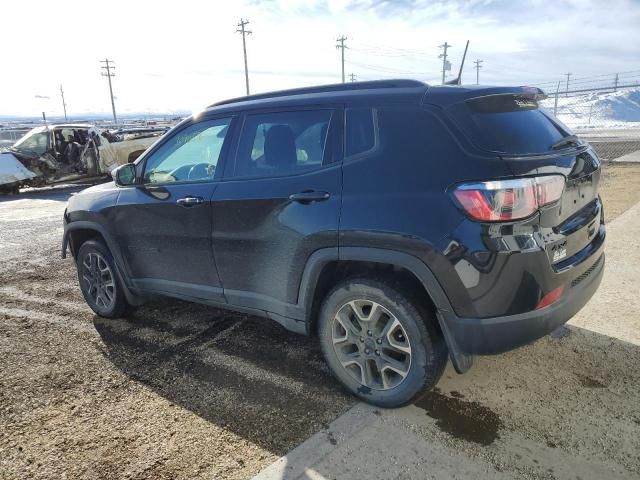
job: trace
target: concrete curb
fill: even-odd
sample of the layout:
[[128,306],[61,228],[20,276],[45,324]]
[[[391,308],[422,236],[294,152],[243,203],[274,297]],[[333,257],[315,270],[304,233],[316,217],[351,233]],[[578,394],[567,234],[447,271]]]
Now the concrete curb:
[[280,458],[259,473],[253,480],[265,480],[307,478],[323,478],[321,475],[309,476],[312,466],[320,460],[328,455],[335,449],[337,444],[352,436],[370,424],[374,415],[375,407],[362,403],[358,403],[331,423],[327,429],[316,433],[286,455]]

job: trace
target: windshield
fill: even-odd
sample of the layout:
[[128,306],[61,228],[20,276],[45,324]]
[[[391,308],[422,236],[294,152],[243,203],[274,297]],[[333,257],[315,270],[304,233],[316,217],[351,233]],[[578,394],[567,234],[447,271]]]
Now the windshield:
[[33,129],[17,142],[13,145],[12,149],[16,151],[28,154],[33,154],[42,155],[47,151],[48,141],[48,130],[45,128],[39,128],[37,129]]

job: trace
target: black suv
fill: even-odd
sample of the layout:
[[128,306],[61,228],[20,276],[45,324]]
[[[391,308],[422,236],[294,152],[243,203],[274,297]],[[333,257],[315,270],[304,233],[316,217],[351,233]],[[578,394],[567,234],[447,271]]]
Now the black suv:
[[115,182],[92,187],[71,198],[64,216],[63,252],[70,248],[76,261],[81,289],[88,304],[98,315],[117,318],[155,293],[269,317],[294,332],[317,335],[331,372],[356,396],[380,406],[399,406],[437,383],[449,357],[458,373],[469,369],[474,354],[495,354],[526,344],[558,328],[582,308],[596,290],[603,274],[605,226],[598,191],[601,164],[593,150],[537,104],[544,92],[530,87],[432,87],[416,81],[400,80],[324,86],[257,95],[217,103],[177,125],[133,163],[114,170]]

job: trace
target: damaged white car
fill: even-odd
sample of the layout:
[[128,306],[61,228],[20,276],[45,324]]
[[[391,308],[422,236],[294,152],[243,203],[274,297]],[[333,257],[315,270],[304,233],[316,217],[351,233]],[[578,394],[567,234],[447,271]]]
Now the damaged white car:
[[60,124],[42,126],[34,128],[12,146],[0,153],[0,193],[17,193],[22,186],[40,186],[63,181],[71,181],[85,177],[96,177],[108,174],[117,166],[132,162],[157,140],[168,129],[164,127],[109,131],[85,124]]

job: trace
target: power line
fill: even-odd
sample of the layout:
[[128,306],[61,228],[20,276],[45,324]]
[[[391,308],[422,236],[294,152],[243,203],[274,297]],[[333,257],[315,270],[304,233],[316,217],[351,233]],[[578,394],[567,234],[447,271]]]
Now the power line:
[[355,47],[350,47],[351,50],[355,52],[383,57],[392,58],[406,58],[419,59],[430,56],[433,52],[430,54],[426,52],[422,53],[412,53],[390,52],[378,49],[374,49]]
[[61,84],[60,86],[60,90],[62,101],[63,108],[64,112],[65,121],[68,121],[67,116],[66,106],[63,88]]
[[[574,77],[571,73],[571,85],[586,84],[594,84],[604,82],[617,75],[620,77],[637,78],[640,74],[640,70],[634,70],[622,72],[601,74],[582,77]],[[557,80],[558,79],[535,83],[536,86],[553,85],[557,85]],[[507,68],[497,64],[497,68]],[[620,78],[619,81],[623,81]]]
[[[611,73],[605,73],[607,74],[602,74],[590,76],[582,77],[575,77],[574,81],[571,83],[575,83],[574,84],[578,81],[582,80],[582,81],[595,78],[610,77],[615,74]],[[636,74],[640,73],[640,70],[634,70],[630,71],[618,72],[616,74],[623,75],[632,74]]]
[[114,125],[117,125],[117,119],[114,99],[111,78],[116,74],[111,70],[115,70],[115,66],[113,65],[113,61],[107,58],[99,63],[105,63],[105,65],[101,67],[105,71],[100,74],[103,76],[107,76],[108,80],[113,117],[114,121]]
[[424,72],[411,71],[394,69],[382,66],[370,64],[351,61],[346,60],[344,64],[347,64],[374,71],[379,71],[385,73],[398,74],[403,75],[421,75],[425,76],[430,75]]
[[342,83],[345,83],[345,67],[344,69],[345,61],[345,49],[348,48],[345,44],[346,39],[348,38],[343,35],[336,40],[336,41],[340,43],[336,45],[336,48],[341,50],[341,71]]
[[442,79],[442,83],[444,86],[445,82],[445,78],[446,72],[450,67],[450,63],[448,66],[447,57],[447,49],[453,45],[449,45],[445,40],[445,43],[438,48],[443,48],[443,53],[439,55],[438,59],[439,58],[443,58]]
[[403,48],[386,46],[369,44],[359,44],[363,49],[370,50],[374,52],[384,52],[392,54],[395,53],[402,55],[428,56],[433,54],[433,51],[414,49]]
[[479,84],[479,72],[482,67],[483,60],[478,59],[472,63],[476,64],[475,65],[476,73],[476,84]]
[[246,35],[252,34],[252,31],[246,30],[245,26],[249,24],[248,20],[241,19],[237,26],[241,28],[235,31],[242,34],[242,38],[244,58],[245,77],[246,89],[246,95],[248,96],[250,93],[249,85],[248,68],[247,56],[246,43]]
[[[594,84],[610,80],[613,76],[614,78],[617,73],[620,77],[620,82],[623,82],[622,77],[625,76],[634,74],[640,74],[640,70],[632,70],[630,71],[618,72],[584,76],[571,76],[571,85],[574,86],[578,84]],[[512,65],[505,65],[499,62],[495,62],[491,60],[492,67],[511,72],[517,72],[525,74],[531,74],[531,70],[527,68],[522,69],[516,68]],[[559,78],[537,82],[532,82],[533,85],[540,87],[555,88],[559,79]]]

